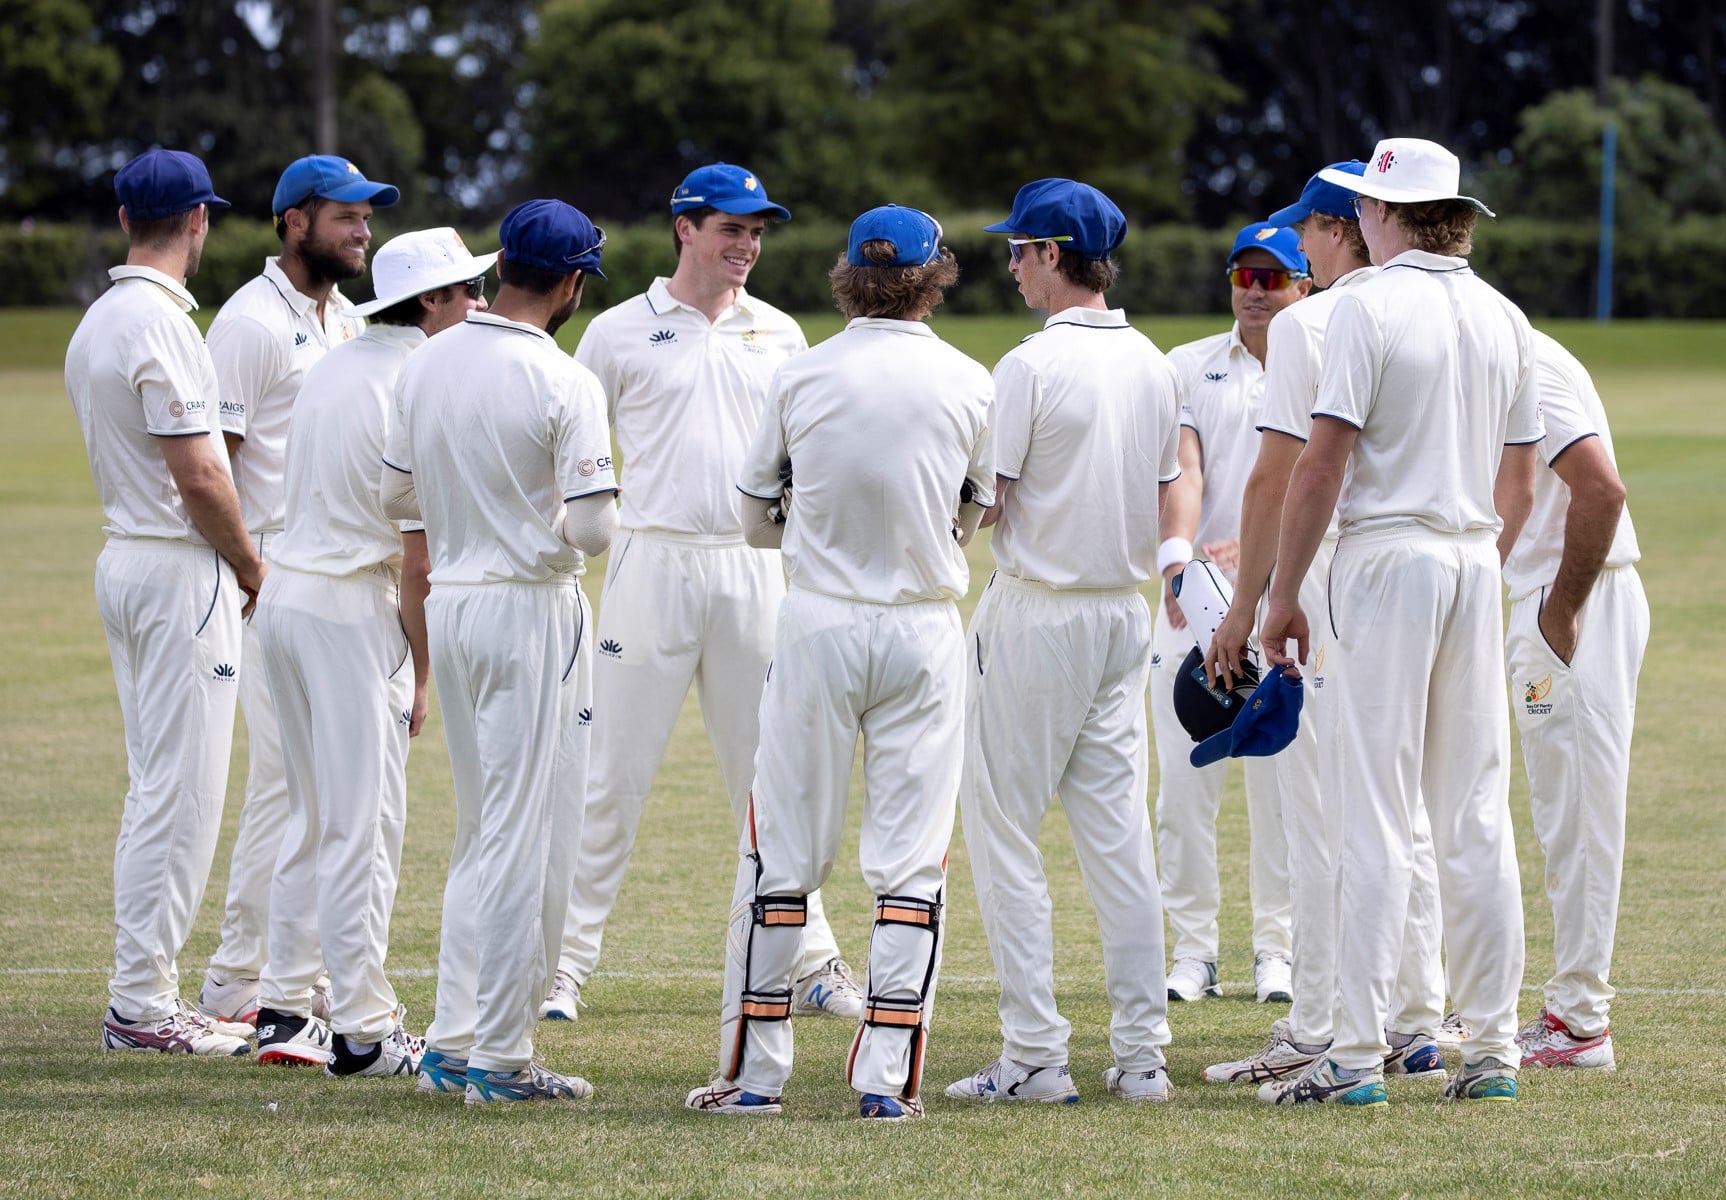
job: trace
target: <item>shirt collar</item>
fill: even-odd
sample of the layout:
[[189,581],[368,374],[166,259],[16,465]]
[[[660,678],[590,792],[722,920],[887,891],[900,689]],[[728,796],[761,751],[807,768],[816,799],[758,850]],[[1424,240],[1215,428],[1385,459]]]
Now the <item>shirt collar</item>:
[[1466,272],[1471,270],[1468,260],[1464,258],[1440,255],[1416,249],[1409,249],[1397,255],[1382,266],[1387,267],[1395,266],[1410,267],[1433,272]]
[[1231,358],[1238,353],[1245,354],[1251,357],[1251,352],[1245,345],[1241,337],[1239,324],[1237,320],[1231,325],[1230,338],[1228,345],[1228,352]]
[[1333,281],[1328,290],[1336,289],[1351,286],[1363,282],[1370,277],[1377,271],[1376,267],[1370,265],[1359,267],[1340,276]]
[[1044,329],[1058,324],[1081,325],[1100,327],[1122,327],[1128,324],[1123,309],[1098,309],[1086,307],[1071,307],[1050,315],[1046,321]]
[[[678,299],[669,291],[669,277],[655,277],[646,294],[654,313],[663,313],[679,308],[704,316],[698,309]],[[721,321],[734,310],[754,316],[755,311],[752,299],[744,287],[739,287],[732,306],[720,314]]]
[[[266,258],[263,274],[275,285],[285,300],[295,312],[313,322],[317,323],[317,301],[299,290],[279,265],[279,256],[271,256]],[[351,304],[340,291],[339,286],[333,286],[325,305],[326,317],[341,316]]]
[[489,311],[473,310],[466,315],[466,323],[489,326],[531,334],[555,345],[555,339],[543,329],[534,325],[514,321],[497,315]]
[[140,265],[122,265],[109,269],[110,280],[117,283],[124,279],[138,278],[154,283],[169,293],[184,310],[189,312],[199,307],[196,300],[181,282],[154,268]]
[[875,317],[855,317],[846,324],[846,330],[862,328],[879,328],[890,331],[905,333],[934,338],[938,336],[925,322]]
[[360,337],[389,345],[404,345],[414,348],[428,337],[419,326],[385,324],[372,322]]

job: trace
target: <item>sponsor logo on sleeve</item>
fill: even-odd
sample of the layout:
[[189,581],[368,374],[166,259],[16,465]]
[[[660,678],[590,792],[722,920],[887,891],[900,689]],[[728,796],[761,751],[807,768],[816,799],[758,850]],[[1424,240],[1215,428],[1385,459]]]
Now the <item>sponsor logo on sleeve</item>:
[[583,459],[578,462],[577,467],[578,473],[585,477],[589,477],[595,474],[597,468],[594,460],[588,459]]
[[168,410],[170,417],[175,418],[179,418],[185,415],[186,409],[186,405],[182,402],[178,400],[174,400],[169,403]]

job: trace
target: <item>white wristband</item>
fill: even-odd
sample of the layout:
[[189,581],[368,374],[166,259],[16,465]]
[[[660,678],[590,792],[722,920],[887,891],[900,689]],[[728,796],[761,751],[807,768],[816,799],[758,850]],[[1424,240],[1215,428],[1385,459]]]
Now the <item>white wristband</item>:
[[1157,561],[1159,575],[1163,574],[1172,566],[1184,567],[1193,558],[1193,544],[1187,539],[1179,537],[1171,537],[1163,541],[1159,547]]

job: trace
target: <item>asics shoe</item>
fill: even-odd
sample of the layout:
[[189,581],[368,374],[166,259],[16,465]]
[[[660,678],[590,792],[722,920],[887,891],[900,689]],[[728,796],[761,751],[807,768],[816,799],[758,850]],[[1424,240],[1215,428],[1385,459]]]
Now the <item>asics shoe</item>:
[[550,990],[539,1008],[538,1015],[541,1020],[576,1021],[581,1004],[580,995],[581,985],[569,971],[557,970]]
[[[1412,1079],[1446,1080],[1447,1074],[1441,1052],[1434,1038],[1423,1033],[1403,1034],[1390,1034],[1387,1030],[1387,1037],[1392,1047],[1383,1060],[1383,1072],[1386,1077],[1395,1076]],[[1396,1041],[1397,1037],[1409,1039],[1399,1046]]]
[[524,1069],[514,1072],[469,1069],[466,1078],[465,1105],[477,1105],[498,1102],[534,1101],[538,1100],[573,1101],[585,1099],[592,1094],[591,1085],[579,1076],[565,1075],[550,1071],[535,1060]]
[[1609,1028],[1596,1037],[1576,1038],[1566,1025],[1543,1006],[1535,1019],[1523,1026],[1516,1035],[1516,1042],[1521,1052],[1523,1067],[1587,1069],[1614,1071],[1616,1067],[1611,1037]]
[[1254,971],[1256,997],[1258,1003],[1292,1003],[1292,967],[1288,959],[1279,955],[1267,954],[1255,956]]
[[238,1027],[211,1020],[182,1000],[176,999],[175,1008],[165,1017],[140,1021],[127,1021],[110,1007],[104,1020],[102,1043],[103,1050],[128,1050],[213,1056],[243,1056],[251,1052],[245,1037],[231,1031]]
[[781,1096],[765,1096],[750,1092],[721,1080],[694,1089],[686,1096],[685,1107],[693,1110],[718,1115],[764,1116],[781,1114],[782,1109]]
[[1471,1036],[1471,1028],[1453,1011],[1445,1014],[1435,1035],[1435,1041],[1443,1051],[1450,1053],[1460,1053],[1461,1043]]
[[949,1098],[985,1102],[1027,1101],[1045,1103],[1073,1104],[1078,1102],[1079,1094],[1073,1084],[1068,1066],[1048,1067],[1031,1067],[1002,1055],[972,1075],[948,1085],[944,1092]]
[[1339,1067],[1327,1057],[1320,1056],[1303,1072],[1261,1084],[1258,1095],[1262,1102],[1275,1105],[1330,1104],[1357,1107],[1376,1107],[1388,1105],[1382,1070],[1376,1068],[1362,1070],[1343,1078]]
[[1303,1071],[1319,1058],[1324,1052],[1309,1053],[1299,1050],[1292,1041],[1290,1025],[1288,1019],[1279,1019],[1273,1022],[1269,1039],[1261,1049],[1245,1059],[1212,1065],[1205,1069],[1202,1077],[1207,1083],[1263,1083]]
[[1179,958],[1167,974],[1168,1000],[1173,1001],[1195,1001],[1207,997],[1219,997],[1221,993],[1216,963],[1193,958]]
[[406,1013],[405,1006],[399,1006],[393,1017],[393,1024],[389,1034],[365,1052],[356,1053],[349,1050],[347,1037],[343,1036],[333,1038],[334,1059],[325,1067],[326,1074],[332,1076],[392,1076],[417,1074],[426,1046],[425,1038],[410,1034],[403,1023]]
[[861,1020],[864,1008],[863,992],[852,976],[851,969],[843,960],[836,957],[829,960],[818,970],[798,981],[794,988],[793,1014],[823,1015],[854,1022]]
[[256,978],[225,981],[212,971],[207,973],[199,994],[198,1008],[206,1017],[230,1023],[256,1026],[259,1005],[258,998],[259,982]]
[[418,1062],[418,1077],[416,1086],[419,1093],[430,1096],[465,1095],[468,1075],[468,1062],[427,1048]]
[[1492,1057],[1488,1057],[1475,1064],[1464,1063],[1456,1075],[1445,1087],[1442,1098],[1449,1100],[1514,1101],[1517,1097],[1517,1070]]
[[1116,1065],[1104,1071],[1104,1082],[1108,1094],[1121,1099],[1146,1102],[1162,1102],[1170,1099],[1173,1088],[1166,1069],[1158,1068],[1147,1071],[1126,1071]]
[[859,1114],[862,1119],[893,1122],[920,1119],[925,1115],[921,1101],[915,1098],[893,1097],[875,1094],[863,1094],[860,1101]]
[[258,1063],[266,1065],[327,1065],[334,1060],[333,1036],[326,1023],[314,1016],[298,1016],[263,1006],[259,1011],[258,1042]]

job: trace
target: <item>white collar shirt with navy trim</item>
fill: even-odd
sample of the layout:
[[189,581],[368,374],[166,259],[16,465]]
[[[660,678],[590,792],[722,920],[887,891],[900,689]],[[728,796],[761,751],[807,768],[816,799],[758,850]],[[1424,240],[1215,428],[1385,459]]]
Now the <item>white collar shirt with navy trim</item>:
[[306,372],[331,348],[360,335],[366,327],[364,319],[349,315],[350,303],[333,288],[320,323],[315,299],[297,290],[274,257],[269,257],[262,273],[245,284],[222,306],[208,332],[208,343],[221,391],[220,414],[222,430],[244,438],[244,446],[236,452],[234,470],[245,523],[254,534],[281,530],[284,518],[284,465],[292,407]]
[[1419,526],[1446,533],[1496,532],[1503,526],[1494,507],[1494,485],[1504,445],[1538,442],[1542,437],[1531,327],[1520,310],[1474,273],[1466,259],[1408,250],[1385,263],[1375,275],[1341,295],[1328,323],[1314,416],[1342,420],[1360,430],[1347,464],[1336,514],[1341,537],[1388,527]]
[[1199,440],[1203,482],[1201,508],[1195,546],[1238,537],[1242,494],[1258,450],[1253,420],[1264,385],[1264,367],[1245,345],[1236,322],[1228,331],[1173,348],[1168,355],[1181,391],[1180,424],[1193,429]]
[[621,524],[627,528],[742,541],[736,482],[758,423],[769,383],[779,365],[808,346],[794,319],[740,289],[733,304],[711,322],[704,313],[675,299],[662,276],[643,293],[597,315],[585,330],[574,356],[600,379],[621,461]]
[[[156,438],[219,435],[216,413],[217,381],[204,340],[188,314],[198,306],[181,282],[147,266],[119,266],[108,271],[114,285],[91,305],[74,333],[66,355],[64,384],[83,433],[91,471],[105,518],[105,530],[110,536],[205,542],[188,515]],[[225,466],[228,455],[220,437],[213,436],[214,448]]]
[[567,501],[616,490],[603,394],[592,372],[565,353],[543,329],[477,310],[409,355],[397,379],[394,415],[384,440],[384,468],[411,473],[427,537],[433,586],[502,583],[552,583],[571,579],[585,570],[582,554],[564,542],[558,531]]
[[1175,373],[1163,353],[1118,310],[1072,308],[1050,315],[1044,326],[1001,359],[993,372],[995,469],[999,476],[1016,481],[1007,491],[990,541],[997,565],[1003,572],[1058,588],[1110,588],[1135,586],[1156,577],[1159,485],[1178,477],[1179,396]]

